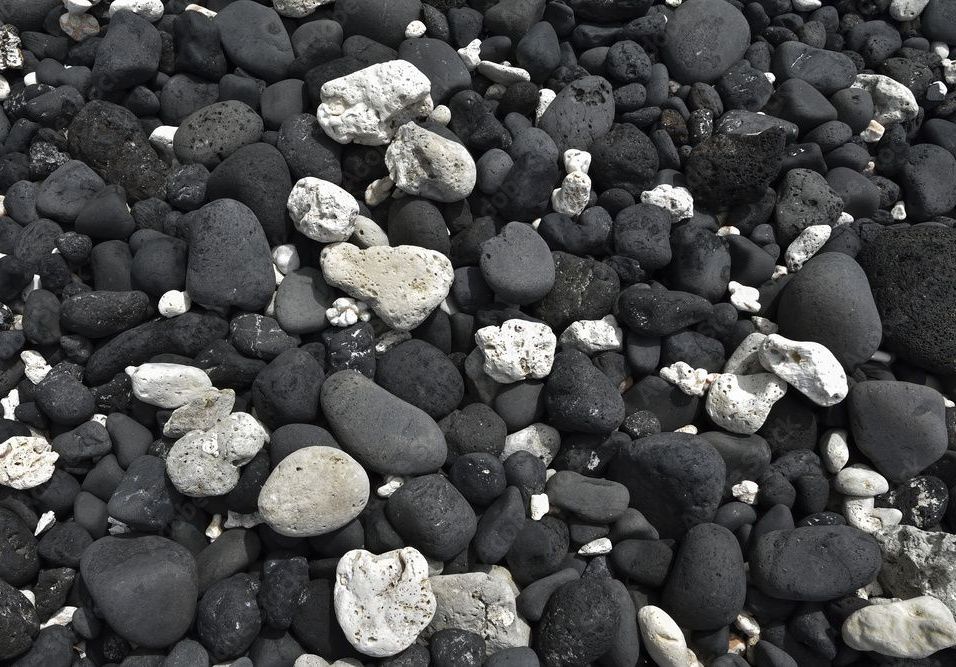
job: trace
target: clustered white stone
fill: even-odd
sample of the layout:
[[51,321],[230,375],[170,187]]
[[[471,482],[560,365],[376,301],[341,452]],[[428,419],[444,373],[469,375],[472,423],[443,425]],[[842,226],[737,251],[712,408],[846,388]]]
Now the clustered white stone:
[[581,214],[589,202],[591,187],[591,180],[587,173],[591,162],[591,155],[585,151],[570,149],[564,152],[564,164],[567,173],[560,187],[552,191],[551,202],[554,211],[572,217],[576,217]]
[[351,326],[360,321],[366,322],[370,320],[372,315],[367,304],[348,297],[340,297],[334,301],[331,307],[326,310],[326,315],[331,325],[338,327],[346,327]]

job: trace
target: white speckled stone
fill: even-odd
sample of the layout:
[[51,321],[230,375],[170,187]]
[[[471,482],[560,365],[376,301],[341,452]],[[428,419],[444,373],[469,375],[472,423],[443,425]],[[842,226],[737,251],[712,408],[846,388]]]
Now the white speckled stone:
[[550,373],[555,355],[556,337],[548,325],[517,319],[512,319],[504,322],[500,327],[491,325],[480,329],[475,333],[475,339],[484,359],[483,371],[498,383],[510,383],[530,378],[537,379],[544,378]]

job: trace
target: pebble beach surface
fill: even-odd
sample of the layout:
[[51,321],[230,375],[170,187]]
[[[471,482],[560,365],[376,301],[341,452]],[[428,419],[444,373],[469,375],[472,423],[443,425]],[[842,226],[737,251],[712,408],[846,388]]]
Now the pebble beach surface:
[[0,667],[950,667],[956,664],[956,55],[956,0],[19,0],[0,1]]

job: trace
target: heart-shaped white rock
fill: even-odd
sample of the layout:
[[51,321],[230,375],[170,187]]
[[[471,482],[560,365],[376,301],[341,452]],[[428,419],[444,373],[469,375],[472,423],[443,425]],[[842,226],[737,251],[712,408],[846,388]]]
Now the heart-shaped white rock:
[[320,261],[322,271],[327,283],[341,289],[351,296],[366,302],[379,317],[390,327],[397,330],[410,330],[422,323],[428,316],[447,296],[454,280],[454,272],[450,259],[436,251],[415,246],[376,246],[365,249],[346,243],[331,244],[322,250]]

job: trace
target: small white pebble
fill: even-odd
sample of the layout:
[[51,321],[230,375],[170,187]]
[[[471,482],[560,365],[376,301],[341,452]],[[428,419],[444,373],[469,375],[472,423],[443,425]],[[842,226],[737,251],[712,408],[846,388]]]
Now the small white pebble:
[[419,38],[424,36],[427,30],[426,25],[421,21],[417,20],[413,20],[406,26],[405,33],[405,38]]
[[832,232],[832,228],[827,224],[809,226],[802,230],[795,240],[789,244],[785,252],[785,259],[787,267],[790,272],[796,272],[827,243]]
[[43,356],[38,352],[31,350],[25,350],[20,353],[20,358],[24,365],[24,372],[28,380],[35,384],[41,382],[52,369]]
[[709,373],[705,368],[694,368],[682,361],[678,361],[668,366],[661,368],[659,374],[662,379],[678,387],[685,394],[695,396],[704,396],[710,384]]
[[782,277],[789,274],[787,267],[782,265],[776,265],[773,273],[771,279],[775,281],[780,279]]
[[384,202],[389,196],[393,190],[395,183],[389,176],[386,176],[375,180],[366,188],[364,195],[364,199],[367,206],[374,207]]
[[108,529],[109,535],[123,535],[132,532],[128,525],[110,516],[106,518],[109,525]]
[[539,122],[542,116],[550,105],[553,102],[557,95],[555,91],[548,88],[542,88],[539,92],[539,97],[535,113],[535,123]]
[[272,250],[272,256],[273,262],[277,269],[283,274],[287,274],[300,268],[301,262],[299,254],[295,245],[290,243],[277,246]]
[[730,225],[720,226],[716,233],[719,236],[740,235],[740,230],[736,226]]
[[153,130],[149,137],[149,142],[151,146],[157,153],[167,164],[171,164],[176,160],[174,149],[174,137],[179,127],[163,125],[158,127]]
[[944,400],[944,407],[948,408],[952,408],[956,407],[956,403],[944,396],[943,398]]
[[937,55],[942,59],[947,59],[950,54],[950,50],[948,45],[944,42],[939,41],[931,42],[930,50]]
[[895,203],[892,208],[890,212],[892,219],[899,221],[903,221],[907,218],[907,214],[905,206],[905,202],[901,200]]
[[547,494],[532,494],[530,500],[530,517],[536,521],[547,515],[550,509],[549,499]]
[[882,137],[885,131],[885,127],[875,119],[870,121],[869,125],[860,133],[860,137],[867,143],[874,143],[879,141]]
[[759,487],[757,483],[751,480],[744,480],[738,484],[732,486],[732,496],[741,502],[752,505],[756,502],[757,495],[759,491]]
[[735,620],[736,627],[748,637],[759,637],[760,633],[760,627],[753,615],[746,611],[742,611]]
[[890,364],[894,362],[896,358],[896,354],[882,350],[878,350],[871,356],[870,361],[883,364]]
[[764,77],[772,84],[776,81],[776,76],[771,72],[763,72]]
[[90,419],[90,421],[98,423],[105,427],[108,416],[100,413],[95,413]]
[[394,475],[386,475],[385,479],[385,483],[376,489],[376,494],[382,498],[388,498],[404,484],[405,478]]
[[191,300],[187,292],[176,290],[169,290],[162,295],[159,301],[158,308],[161,315],[168,318],[179,316],[189,311],[192,305]]
[[450,108],[444,105],[437,105],[430,114],[430,120],[444,126],[448,125],[451,119],[451,112]]
[[848,212],[844,211],[840,215],[835,225],[837,226],[850,223],[854,221],[854,217]]
[[376,337],[375,346],[375,352],[376,356],[380,356],[389,350],[406,341],[412,338],[411,333],[407,331],[388,330]]
[[36,72],[31,72],[24,75],[23,82],[25,86],[36,85],[38,81]]
[[19,391],[14,387],[4,398],[0,399],[0,407],[3,407],[0,411],[4,419],[15,421],[15,410],[19,403]]
[[38,536],[44,532],[56,523],[56,517],[54,511],[48,511],[43,513],[40,517],[33,536]]
[[606,537],[602,537],[591,541],[583,545],[579,548],[577,554],[585,556],[594,556],[607,554],[611,552],[612,548],[612,544],[610,539]]
[[945,58],[941,61],[945,82],[949,85],[956,85],[956,60],[947,58]]
[[211,518],[210,522],[205,531],[205,536],[212,541],[214,541],[220,537],[223,532],[222,522],[222,518],[221,514],[214,514]]
[[730,302],[738,311],[755,313],[760,311],[761,305],[759,301],[760,293],[757,288],[744,285],[735,281],[730,281],[728,288],[730,292]]
[[577,171],[587,174],[592,161],[592,157],[590,153],[586,151],[575,149],[569,149],[564,152],[563,160],[566,172],[571,173]]
[[35,606],[36,604],[35,594],[29,590],[24,589],[19,591],[29,601],[32,606]]
[[231,510],[227,510],[227,517],[223,524],[223,529],[238,528],[252,528],[260,524],[264,523],[264,520],[259,512],[244,514],[238,513]]
[[458,53],[468,70],[472,71],[476,69],[481,61],[480,54],[481,40],[477,39],[473,39],[469,44],[462,48],[458,49]]
[[830,429],[821,438],[819,447],[824,465],[830,474],[836,474],[845,467],[849,459],[848,431],[842,429]]
[[348,297],[340,297],[333,302],[332,306],[326,310],[326,316],[332,325],[338,327],[346,327],[351,326],[360,321],[367,322],[371,319],[371,312],[368,305],[364,302]]
[[77,607],[67,605],[56,612],[40,625],[41,629],[56,625],[61,626],[67,625],[72,622],[73,616],[77,609]]
[[693,435],[697,435],[699,432],[698,428],[692,424],[688,424],[678,428],[673,432],[681,433],[685,433]]
[[665,0],[665,3],[668,7],[675,8],[679,7],[682,3],[682,0]]
[[478,63],[477,69],[479,73],[495,83],[505,86],[524,81],[530,81],[530,73],[523,68],[511,66],[506,63],[497,63],[483,60]]

